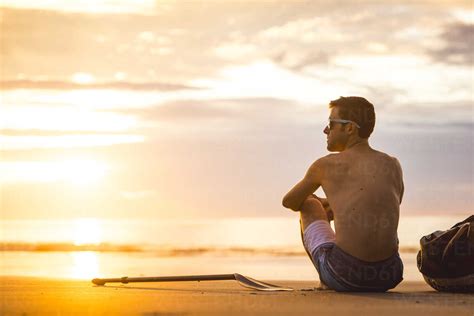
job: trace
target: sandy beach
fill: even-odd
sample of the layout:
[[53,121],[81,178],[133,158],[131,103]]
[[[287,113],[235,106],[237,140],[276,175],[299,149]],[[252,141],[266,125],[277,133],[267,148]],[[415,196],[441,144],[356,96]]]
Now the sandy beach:
[[463,294],[438,293],[425,284],[417,282],[403,282],[396,288],[386,293],[338,293],[331,291],[317,291],[318,282],[300,281],[269,281],[276,284],[294,287],[296,291],[267,293],[244,288],[233,281],[154,283],[96,286],[88,281],[66,280],[25,277],[0,277],[1,315],[188,315],[307,315],[324,314],[343,315],[347,314],[362,315],[474,315],[474,295]]

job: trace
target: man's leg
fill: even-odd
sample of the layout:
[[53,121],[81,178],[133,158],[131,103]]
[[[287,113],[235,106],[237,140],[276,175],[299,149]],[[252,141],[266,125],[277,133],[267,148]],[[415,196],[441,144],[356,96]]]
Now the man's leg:
[[[316,198],[310,195],[305,201],[302,206],[300,212],[300,228],[301,238],[306,251],[313,262],[312,256],[310,252],[315,249],[308,249],[308,247],[313,248],[308,243],[307,239],[305,243],[305,238],[304,233],[309,226],[314,222],[319,221],[326,221],[329,225],[329,220],[326,211],[323,206],[321,202]],[[329,232],[326,228],[325,236],[320,236],[324,239],[325,237],[329,239],[334,238],[334,233],[328,224]],[[316,237],[313,231],[311,236],[306,236],[308,240],[311,237],[312,240],[319,239],[316,231]],[[328,234],[333,236],[327,236]],[[314,242],[311,243],[314,244]]]
[[329,224],[328,216],[321,202],[313,196],[311,196],[306,199],[301,208],[300,214],[301,237],[305,249],[310,259],[320,275],[320,285],[319,289],[326,289],[328,288],[321,279],[321,275],[319,272],[319,257],[315,251],[320,245],[335,241],[335,235]]

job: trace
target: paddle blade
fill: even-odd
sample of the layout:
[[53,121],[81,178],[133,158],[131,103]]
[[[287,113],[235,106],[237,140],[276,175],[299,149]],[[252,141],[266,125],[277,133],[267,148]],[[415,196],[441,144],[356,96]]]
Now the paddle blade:
[[238,283],[245,287],[257,290],[264,291],[291,291],[295,290],[293,288],[283,287],[267,283],[260,281],[236,273],[234,274],[236,281],[237,279]]

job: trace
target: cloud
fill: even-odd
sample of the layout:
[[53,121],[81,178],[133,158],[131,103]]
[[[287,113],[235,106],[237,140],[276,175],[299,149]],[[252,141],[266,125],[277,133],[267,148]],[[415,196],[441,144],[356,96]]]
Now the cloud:
[[[72,135],[96,135],[98,131],[94,130],[56,130],[30,129],[18,129],[9,128],[5,129],[0,129],[0,135],[5,136],[51,136]],[[105,133],[101,131],[101,135],[119,135],[123,134],[123,131],[108,131]]]
[[442,34],[441,37],[444,43],[443,48],[429,51],[427,52],[435,61],[449,64],[468,65],[472,66],[474,58],[474,24],[457,23],[448,25]]
[[129,200],[142,199],[147,198],[151,196],[156,195],[157,192],[154,190],[143,190],[141,191],[122,191],[121,194],[122,197]]
[[257,46],[246,43],[234,42],[228,42],[230,43],[225,43],[215,48],[215,55],[223,59],[236,60],[242,59],[256,54]]
[[235,99],[194,100],[180,100],[169,102],[148,108],[134,109],[112,110],[115,113],[137,116],[143,120],[152,121],[161,121],[178,122],[184,120],[211,120],[215,119],[232,120],[245,120],[249,121],[264,120],[270,121],[280,118],[287,118],[291,116],[291,112],[297,113],[301,110],[296,102],[288,100],[272,98],[240,98]]
[[81,90],[104,89],[126,90],[139,91],[165,91],[186,90],[197,89],[199,88],[178,84],[147,82],[140,83],[134,82],[127,82],[121,81],[97,83],[78,83],[67,81],[39,80],[5,80],[0,82],[0,90],[29,89],[69,90]]
[[138,116],[146,120],[174,121],[179,120],[198,120],[203,119],[224,118],[232,115],[232,110],[217,106],[215,104],[204,101],[188,100],[181,100],[168,103],[147,109],[125,110],[124,112]]
[[166,9],[167,5],[161,3],[156,1],[138,1],[140,2],[132,1],[96,1],[92,3],[87,1],[68,1],[66,2],[59,0],[36,1],[32,2],[26,1],[4,0],[2,2],[2,6],[13,8],[25,9],[26,8],[31,9],[33,8],[41,10],[57,10],[67,12],[79,12],[92,14],[105,13],[117,14],[118,13],[126,13],[130,14],[132,13],[149,14],[150,11]]
[[88,14],[51,11],[2,9],[2,30],[9,30],[0,33],[0,39],[2,43],[2,78],[7,79],[17,78],[19,74],[23,74],[28,78],[37,78],[43,76],[63,80],[78,72],[88,72],[100,81],[110,81],[118,71],[127,73],[128,77],[147,82],[182,82],[201,73],[211,73],[223,64],[208,53],[221,35],[210,32],[212,19],[205,18],[198,20],[184,16],[188,11],[184,10],[174,16],[176,12],[170,13],[165,19],[159,12],[155,15],[115,14]]
[[273,59],[273,61],[280,65],[284,67],[298,72],[299,71],[303,70],[307,67],[317,65],[327,65],[330,61],[330,57],[328,52],[320,51],[316,50],[312,51],[306,51],[286,50],[277,55]]
[[[309,67],[317,66],[321,68],[328,65],[333,65],[334,59],[341,56],[360,55],[377,57],[385,54],[422,56],[439,45],[439,36],[445,24],[454,22],[451,11],[463,7],[462,3],[453,3],[451,7],[436,1],[421,3],[395,3],[391,1],[382,1],[375,3],[348,3],[333,5],[326,3],[311,4],[308,9],[319,13],[308,17],[301,13],[289,20],[279,20],[278,23],[260,32],[249,41],[259,44],[260,48],[279,65],[295,71],[304,71]],[[444,34],[447,40],[452,41],[456,38],[464,36],[467,30],[460,30],[455,34]],[[466,51],[470,41],[472,53],[472,40],[464,42],[464,47],[454,49]]]
[[466,130],[472,133],[474,130],[474,123],[472,119],[473,110],[471,101],[467,100],[463,102],[443,103],[439,102],[423,103],[415,103],[395,105],[383,108],[378,114],[388,123],[395,123],[398,127],[420,129],[424,130],[428,128],[432,128],[445,131],[452,130]]
[[[183,82],[204,76],[212,76],[224,67],[240,62],[250,63],[256,59],[268,58],[286,68],[296,71],[304,71],[307,67],[330,64],[335,55],[379,54],[384,52],[422,54],[436,37],[436,30],[446,23],[453,20],[447,5],[437,1],[418,3],[396,3],[392,1],[352,3],[316,2],[203,2],[173,2],[168,10],[150,10],[146,15],[134,14],[74,14],[50,10],[2,10],[3,16],[2,24],[7,32],[1,33],[3,66],[2,75],[6,78],[15,78],[20,72],[31,78],[47,74],[53,78],[67,77],[78,71],[91,73],[101,80],[110,80],[116,72],[125,72],[132,78],[141,78],[145,81],[162,81]],[[459,4],[452,4],[455,9]]]
[[35,148],[36,149],[61,148],[75,148],[98,147],[108,146],[131,143],[140,143],[145,141],[145,137],[142,135],[128,134],[117,134],[111,135],[107,134],[69,135],[45,136],[38,136],[34,135],[26,136],[9,136],[0,134],[0,145],[1,151],[8,150],[26,150]]
[[289,100],[272,98],[237,98],[235,99],[194,100],[180,100],[161,104],[148,108],[137,109],[133,108],[122,110],[109,110],[117,114],[134,117],[142,128],[141,131],[147,135],[147,141],[157,141],[163,142],[173,139],[201,141],[212,139],[218,141],[244,139],[256,141],[266,141],[274,139],[291,137],[295,133],[295,126],[300,130],[319,128],[318,123],[325,124],[327,117],[327,107],[311,106]]

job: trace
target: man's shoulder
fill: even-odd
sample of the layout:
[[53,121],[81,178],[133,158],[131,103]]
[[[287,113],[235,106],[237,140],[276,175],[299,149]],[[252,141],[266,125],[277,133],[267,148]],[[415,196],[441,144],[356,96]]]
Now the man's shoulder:
[[403,173],[401,165],[397,157],[392,156],[386,153],[382,152],[379,151],[378,154],[380,158],[379,160],[381,165],[387,170],[391,170],[391,171],[396,173],[399,177],[401,177]]
[[394,163],[399,166],[400,164],[399,159],[394,156],[392,156],[384,152],[376,150],[374,150],[375,154],[379,156],[382,159],[384,159],[393,163]]
[[319,158],[314,161],[311,165],[309,169],[311,171],[316,172],[320,172],[322,171],[332,164],[337,158],[338,154],[329,154],[327,155]]
[[341,158],[341,154],[339,153],[330,153],[318,159],[316,162],[321,164],[322,165],[327,165],[335,162],[340,160]]

